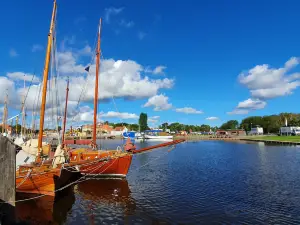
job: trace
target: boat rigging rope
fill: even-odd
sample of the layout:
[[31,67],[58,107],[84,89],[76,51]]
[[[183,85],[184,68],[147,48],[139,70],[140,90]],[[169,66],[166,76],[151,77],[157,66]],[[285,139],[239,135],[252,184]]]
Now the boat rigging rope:
[[30,169],[27,174],[24,178],[16,187],[16,189],[22,185],[28,178],[30,175],[32,171],[32,169]]
[[[89,78],[91,76],[90,69],[87,73],[86,80],[85,78],[85,83],[82,87],[77,103],[74,109],[74,111],[77,111],[79,107],[81,100],[85,98],[86,94],[86,92],[88,84]],[[96,33],[95,37],[94,44],[92,49],[95,51],[96,49],[97,41],[98,27]],[[71,126],[73,126],[75,119],[77,115],[77,113],[74,113],[74,114],[70,121]],[[87,65],[92,65],[92,64],[95,60],[95,54],[93,54],[90,63]]]
[[[88,176],[93,172],[100,168],[105,164],[108,162],[104,162],[106,163],[102,164],[98,167],[93,170],[89,173],[85,175],[77,180],[68,184],[63,187],[58,189],[53,192],[54,193],[61,191],[72,185],[74,185],[74,184],[82,182],[81,180],[84,178],[86,178]],[[12,204],[20,202],[23,202],[36,199],[46,196],[48,195],[43,194],[41,195],[30,198],[14,201],[12,201],[4,202],[0,203],[0,205],[3,204],[7,203]],[[113,162],[109,167],[105,168],[107,169],[113,164]],[[102,173],[106,171],[105,169]],[[94,174],[97,175],[99,174]]]
[[[111,166],[112,166],[117,159],[121,158],[123,157],[119,157],[113,160],[116,160],[108,166],[105,170],[100,173],[96,174],[92,174],[92,172],[93,172],[100,168],[104,165],[110,161],[107,161],[102,164],[101,165],[90,172],[86,174],[82,177],[73,182],[70,183],[61,188],[60,188],[53,192],[55,193],[61,191],[72,185],[86,181],[85,180],[88,176],[92,177],[96,177],[98,175],[103,173]],[[152,162],[157,160],[168,154],[170,151],[171,150],[175,148],[175,144],[174,146],[171,146],[168,151],[165,152],[165,153],[158,157],[139,167],[132,171],[136,171],[148,165]],[[41,195],[30,198],[14,201],[2,202],[0,205],[3,204],[7,203],[12,204],[20,202],[23,202],[40,198],[46,196],[48,196],[44,194],[42,195]],[[62,169],[66,169],[67,171],[66,167],[62,166]],[[76,166],[75,164],[74,168]],[[70,168],[72,168],[71,166]]]

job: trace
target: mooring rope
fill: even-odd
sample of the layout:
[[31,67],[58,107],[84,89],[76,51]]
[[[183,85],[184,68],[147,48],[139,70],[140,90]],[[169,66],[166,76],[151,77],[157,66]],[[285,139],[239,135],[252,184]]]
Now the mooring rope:
[[[90,175],[90,173],[91,173],[102,167],[103,165],[107,163],[106,161],[104,164],[102,164],[98,167],[89,173],[85,175],[77,180],[68,184],[63,187],[58,189],[53,192],[54,193],[61,191],[72,185],[80,182],[80,180]],[[23,202],[36,199],[46,196],[49,196],[45,194],[43,194],[41,195],[30,198],[14,201],[3,202],[1,203],[0,204],[4,204],[7,203],[12,204],[20,202]],[[103,172],[105,172],[104,170]],[[97,173],[96,175],[98,175]]]
[[[54,193],[61,191],[72,185],[86,181],[85,178],[89,176],[95,177],[99,175],[99,174],[103,174],[106,170],[114,164],[117,159],[121,158],[126,156],[120,156],[122,157],[117,157],[105,170],[100,173],[96,174],[93,174],[93,172],[100,168],[104,165],[108,163],[110,161],[106,161],[99,166],[98,166],[90,172],[81,177],[75,181],[68,184],[58,189],[53,192]],[[159,159],[168,154],[170,151],[171,150],[175,148],[175,145],[174,145],[170,147],[169,150],[160,156],[139,167],[132,171],[136,171],[142,168]],[[23,202],[32,200],[37,199],[48,195],[42,194],[44,195],[41,195],[30,198],[14,201],[2,202],[0,205],[3,204],[7,203],[12,204],[20,202]],[[67,169],[65,170],[69,171],[63,164],[62,169]],[[76,166],[77,165],[72,166],[75,168]],[[73,167],[68,167],[71,168]],[[99,162],[98,160],[97,162]],[[95,161],[94,163],[96,163]],[[85,165],[84,163],[83,165]]]

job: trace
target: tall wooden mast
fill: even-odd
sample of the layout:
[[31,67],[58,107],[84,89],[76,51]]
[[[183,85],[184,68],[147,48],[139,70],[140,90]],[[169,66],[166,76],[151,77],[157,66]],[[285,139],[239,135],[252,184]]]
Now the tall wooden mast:
[[66,92],[66,99],[65,104],[64,119],[63,123],[62,138],[62,147],[64,147],[65,133],[66,126],[67,110],[68,100],[69,84],[69,79],[68,77]]
[[98,37],[96,55],[96,77],[95,81],[94,106],[94,113],[93,130],[93,144],[92,142],[94,149],[96,146],[96,138],[97,130],[96,132],[97,122],[97,115],[98,97],[98,83],[99,79],[100,63],[100,38],[101,32],[102,18],[100,18],[98,33]]
[[54,3],[52,15],[48,37],[48,41],[46,53],[44,69],[43,74],[43,83],[42,100],[40,112],[40,121],[39,130],[38,145],[38,149],[41,150],[42,146],[43,129],[44,125],[45,106],[46,102],[47,84],[48,79],[48,75],[51,51],[52,45],[53,33],[54,23],[56,12],[56,0],[54,0]]
[[8,94],[6,93],[4,105],[3,119],[2,128],[2,135],[5,131],[6,127],[7,114],[8,114],[7,110],[8,112],[7,108]]
[[21,132],[21,136],[24,136],[25,134],[25,122],[26,124],[25,120],[26,122],[25,117],[25,98],[26,94],[25,87],[26,89],[25,77],[25,73],[24,76],[24,93],[22,105],[22,121]]

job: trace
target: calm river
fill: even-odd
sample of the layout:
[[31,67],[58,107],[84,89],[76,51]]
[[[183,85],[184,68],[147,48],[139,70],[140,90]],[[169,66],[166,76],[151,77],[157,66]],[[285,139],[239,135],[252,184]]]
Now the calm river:
[[[262,143],[247,143],[212,141],[202,141],[198,142],[188,142],[180,144],[170,152],[165,148],[134,156],[127,180],[91,180],[77,184],[54,202],[46,198],[16,205],[19,217],[33,224],[149,224],[299,224],[300,218],[300,148],[287,146],[267,146]],[[104,148],[115,147],[122,144],[122,140],[109,140],[100,142]],[[139,146],[153,145],[159,143],[154,141],[146,143],[135,143]]]

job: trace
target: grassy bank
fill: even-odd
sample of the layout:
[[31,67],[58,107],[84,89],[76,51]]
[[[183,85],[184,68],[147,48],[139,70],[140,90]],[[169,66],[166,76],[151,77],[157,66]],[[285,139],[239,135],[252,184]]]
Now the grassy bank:
[[257,136],[255,137],[249,137],[249,139],[261,140],[274,141],[283,141],[296,142],[300,142],[300,136]]

